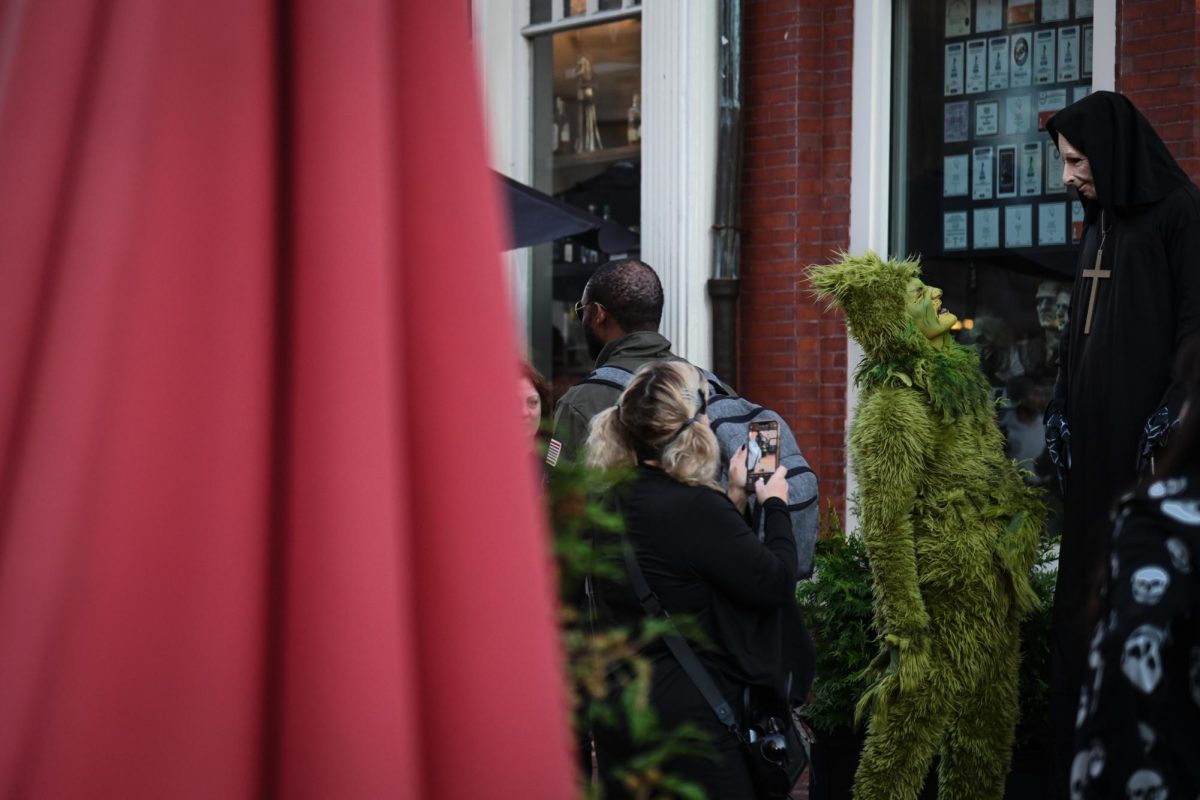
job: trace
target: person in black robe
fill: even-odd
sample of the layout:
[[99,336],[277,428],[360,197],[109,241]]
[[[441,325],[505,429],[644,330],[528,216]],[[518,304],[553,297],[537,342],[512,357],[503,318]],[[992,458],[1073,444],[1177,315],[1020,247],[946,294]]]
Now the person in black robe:
[[1055,729],[1057,776],[1061,796],[1067,794],[1075,716],[1110,547],[1110,516],[1118,498],[1142,476],[1152,476],[1158,459],[1180,417],[1184,384],[1172,377],[1171,366],[1182,344],[1200,330],[1200,191],[1180,168],[1152,127],[1125,96],[1109,92],[1096,92],[1055,114],[1045,126],[1064,159],[1064,182],[1078,194],[1085,208],[1085,226],[1067,325],[1063,333],[1055,395],[1046,412],[1047,443],[1062,480],[1065,504],[1052,637],[1051,711]]

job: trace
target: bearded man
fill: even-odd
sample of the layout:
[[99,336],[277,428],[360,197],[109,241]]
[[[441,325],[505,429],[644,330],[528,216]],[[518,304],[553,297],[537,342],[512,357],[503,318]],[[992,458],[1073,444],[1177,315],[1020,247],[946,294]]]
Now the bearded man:
[[1109,92],[1096,92],[1057,113],[1045,126],[1063,158],[1063,182],[1079,194],[1087,214],[1067,325],[1062,335],[1059,372],[1054,398],[1047,410],[1047,444],[1062,479],[1065,506],[1052,639],[1051,699],[1060,792],[1065,795],[1087,647],[1094,631],[1104,572],[1108,564],[1112,509],[1121,494],[1132,488],[1139,477],[1154,475],[1157,459],[1178,422],[1184,395],[1181,382],[1171,376],[1171,365],[1184,342],[1200,333],[1200,191],[1180,168],[1150,124],[1124,96]]

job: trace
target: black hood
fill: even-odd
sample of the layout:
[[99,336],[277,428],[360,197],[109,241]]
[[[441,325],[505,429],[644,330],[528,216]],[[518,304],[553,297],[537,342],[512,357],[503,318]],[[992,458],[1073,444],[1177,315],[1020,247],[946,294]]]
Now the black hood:
[[1111,92],[1097,91],[1058,112],[1047,122],[1046,129],[1057,146],[1058,133],[1088,158],[1098,201],[1093,203],[1082,197],[1091,217],[1101,206],[1113,216],[1159,201],[1179,186],[1191,183],[1151,125],[1125,96]]

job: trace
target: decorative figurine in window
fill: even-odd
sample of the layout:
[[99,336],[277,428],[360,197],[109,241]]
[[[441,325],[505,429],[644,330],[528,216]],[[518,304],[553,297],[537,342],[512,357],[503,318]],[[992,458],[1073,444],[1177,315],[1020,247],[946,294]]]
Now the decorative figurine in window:
[[597,121],[595,102],[595,84],[592,66],[587,56],[580,56],[576,65],[578,112],[578,130],[575,142],[575,152],[590,152],[603,148]]

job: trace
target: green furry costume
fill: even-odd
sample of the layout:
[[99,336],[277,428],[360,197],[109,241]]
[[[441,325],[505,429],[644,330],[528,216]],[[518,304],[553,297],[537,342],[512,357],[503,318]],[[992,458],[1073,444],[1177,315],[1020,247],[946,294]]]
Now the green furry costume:
[[[866,352],[855,378],[862,393],[850,434],[850,449],[861,501],[860,531],[868,550],[874,578],[877,627],[883,648],[876,662],[887,670],[859,707],[874,701],[867,739],[855,781],[855,798],[917,798],[934,754],[940,751],[939,798],[1002,798],[1018,711],[1019,619],[1038,605],[1028,579],[1044,519],[1043,505],[1006,457],[989,390],[974,352],[951,341],[948,334],[934,339],[918,326],[909,303],[926,289],[935,303],[941,291],[921,285],[916,261],[888,262],[872,253],[810,268],[809,277],[819,296],[845,311],[851,334]],[[928,318],[950,320],[954,315],[934,311]]]

